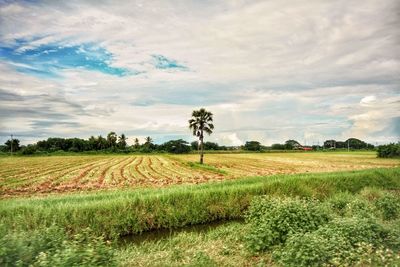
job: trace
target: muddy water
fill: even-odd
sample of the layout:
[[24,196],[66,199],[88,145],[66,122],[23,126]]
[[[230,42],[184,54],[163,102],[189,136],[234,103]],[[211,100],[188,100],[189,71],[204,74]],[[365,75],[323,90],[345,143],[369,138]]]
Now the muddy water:
[[234,222],[244,223],[244,220],[240,219],[232,220],[227,221],[225,220],[221,221],[217,221],[205,224],[192,225],[186,226],[180,228],[168,229],[161,229],[144,232],[139,234],[135,234],[123,236],[119,239],[119,245],[123,246],[130,245],[134,244],[139,245],[144,242],[148,242],[161,240],[166,239],[173,237],[178,234],[183,232],[192,233],[206,233],[222,225],[227,223]]

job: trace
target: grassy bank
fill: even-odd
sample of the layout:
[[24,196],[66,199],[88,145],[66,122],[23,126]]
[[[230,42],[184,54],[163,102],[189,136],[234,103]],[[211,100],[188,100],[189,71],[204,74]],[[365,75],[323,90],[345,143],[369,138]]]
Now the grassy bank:
[[0,225],[0,266],[175,266],[352,266],[398,266],[400,262],[400,242],[399,238],[400,224],[400,195],[395,191],[366,187],[357,194],[349,193],[337,193],[320,201],[308,198],[268,197],[263,196],[254,198],[246,215],[246,221],[236,221],[201,226],[201,228],[187,227],[174,232],[163,231],[144,235],[157,235],[156,238],[141,240],[134,239],[121,242],[110,242],[92,234],[91,229],[83,229],[77,234],[68,234],[61,228],[54,226],[48,228],[42,227],[33,231],[12,231]]
[[116,249],[116,260],[119,266],[294,266],[400,266],[400,242],[399,238],[400,224],[400,196],[392,191],[386,191],[374,188],[365,188],[357,194],[339,193],[320,201],[311,199],[258,197],[253,200],[245,222],[231,222],[200,232],[184,231],[156,240],[152,240],[137,244],[130,244]]
[[240,218],[254,196],[259,195],[315,197],[321,199],[328,197],[338,192],[347,192],[356,193],[366,187],[373,187],[391,190],[400,188],[400,167],[389,169],[375,169],[360,171],[312,174],[280,175],[265,177],[258,177],[188,186],[175,186],[163,189],[120,190],[116,191],[62,195],[42,197],[0,200],[0,215],[3,225],[10,229],[30,230],[45,226],[56,225],[64,228],[73,233],[77,233],[89,226],[95,234],[113,237],[155,229],[164,228],[175,228],[187,225],[204,223],[224,219]]

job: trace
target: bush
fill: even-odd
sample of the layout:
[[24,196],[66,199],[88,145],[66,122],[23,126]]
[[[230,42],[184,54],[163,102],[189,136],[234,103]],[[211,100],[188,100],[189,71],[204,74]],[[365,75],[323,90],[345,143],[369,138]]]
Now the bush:
[[26,147],[22,149],[22,154],[25,155],[31,155],[35,154],[35,153],[37,149],[35,145],[30,145],[26,146]]
[[84,230],[80,233],[75,235],[70,238],[61,228],[53,226],[28,232],[7,232],[4,226],[0,228],[0,266],[100,266],[110,266],[115,265],[113,250],[101,237],[94,237],[89,229]]
[[[296,234],[290,237],[287,241],[284,247],[273,252],[273,259],[285,266],[322,266],[327,263],[330,259],[332,254],[332,244],[326,239],[314,233],[307,234]],[[340,240],[336,240],[336,245]]]
[[66,234],[59,228],[55,227],[51,227],[30,232],[13,232],[7,233],[7,227],[1,226],[0,233],[0,266],[28,266],[34,262],[36,257],[39,253],[44,251],[53,252],[62,245],[63,240],[67,238]]
[[326,204],[328,206],[337,214],[341,216],[343,216],[347,211],[348,204],[354,199],[354,195],[347,192],[342,192],[344,193],[340,193],[336,194],[327,201]]
[[86,229],[82,233],[74,235],[71,240],[63,241],[62,246],[54,251],[56,252],[42,252],[37,256],[36,261],[32,266],[110,266],[116,266],[116,262],[114,259],[114,253],[111,247],[105,243],[102,237],[92,237],[90,230]]
[[382,247],[387,239],[393,238],[390,233],[374,220],[369,219],[351,218],[341,218],[333,221],[325,225],[313,232],[295,234],[289,237],[284,247],[274,252],[273,256],[277,261],[285,266],[302,266],[345,265],[357,262],[361,259],[363,249],[360,246],[369,246],[373,248]]
[[329,211],[316,200],[291,199],[254,198],[246,218],[250,225],[250,232],[246,238],[249,249],[253,251],[261,251],[269,249],[272,245],[278,245],[284,243],[289,236],[296,233],[302,233],[315,230],[320,226],[326,223],[330,220]]
[[326,205],[331,208],[334,213],[338,216],[351,217],[370,218],[374,218],[380,215],[380,213],[372,202],[383,196],[382,191],[372,190],[374,189],[368,189],[361,192],[359,196],[355,196],[349,193],[341,193],[337,194],[331,198],[326,202]]
[[377,199],[374,204],[385,220],[391,220],[396,219],[399,217],[400,211],[400,198],[396,198],[395,196],[388,194],[386,194],[382,197]]
[[345,207],[343,215],[347,217],[351,217],[370,218],[374,218],[376,213],[376,212],[373,206],[367,201],[363,199],[358,198],[354,197],[351,201],[347,203],[346,207]]
[[386,145],[382,145],[378,147],[378,157],[387,158],[400,157],[400,142],[396,144],[394,143],[393,143]]

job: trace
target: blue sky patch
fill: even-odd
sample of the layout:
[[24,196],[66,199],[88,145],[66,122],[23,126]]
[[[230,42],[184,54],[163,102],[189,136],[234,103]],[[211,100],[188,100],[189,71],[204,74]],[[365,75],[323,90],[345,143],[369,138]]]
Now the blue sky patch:
[[69,46],[53,44],[42,45],[38,47],[29,47],[29,43],[17,39],[16,45],[9,47],[0,46],[0,58],[7,61],[15,66],[17,71],[30,74],[37,76],[52,77],[56,77],[59,71],[63,69],[77,68],[81,68],[93,71],[98,71],[106,74],[118,76],[124,76],[136,73],[124,68],[112,67],[111,64],[113,59],[113,55],[103,48],[92,44],[73,45]]
[[154,65],[157,69],[175,69],[186,70],[189,69],[185,66],[179,63],[175,60],[166,58],[165,56],[161,55],[152,55],[153,58],[155,62]]

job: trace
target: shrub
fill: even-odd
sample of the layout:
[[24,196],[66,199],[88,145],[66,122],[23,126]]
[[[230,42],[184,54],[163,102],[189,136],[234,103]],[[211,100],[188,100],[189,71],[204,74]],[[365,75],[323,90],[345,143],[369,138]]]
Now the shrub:
[[289,237],[284,247],[274,252],[273,257],[280,263],[286,266],[310,266],[333,265],[342,265],[353,264],[362,258],[363,251],[366,251],[361,246],[374,248],[383,247],[387,240],[395,238],[395,235],[393,235],[374,220],[370,219],[363,219],[355,217],[356,218],[345,218],[337,219],[321,227],[317,230],[313,232],[295,234]]
[[[292,235],[287,241],[284,247],[273,252],[273,259],[285,266],[321,266],[329,261],[331,257],[332,253],[332,247],[333,243],[331,243],[326,239],[321,236],[314,233],[310,233],[306,234],[298,233],[299,234]],[[335,245],[341,241],[337,239]]]
[[364,243],[360,243],[357,247],[352,254],[357,255],[357,259],[354,262],[354,266],[400,266],[400,255],[389,248],[383,247],[385,246],[380,246],[376,248],[373,245]]
[[101,237],[94,237],[89,229],[84,230],[80,233],[70,237],[60,228],[52,225],[51,227],[38,229],[34,231],[20,232],[11,232],[7,233],[4,227],[0,230],[0,266],[100,266],[110,266],[115,265],[113,250]]
[[37,256],[36,261],[32,266],[106,266],[116,266],[116,263],[114,259],[114,253],[111,247],[105,243],[102,237],[93,237],[89,229],[85,229],[82,233],[74,235],[71,240],[63,241],[62,246],[54,251],[56,252],[42,252]]
[[381,189],[374,187],[367,187],[363,189],[362,189],[359,194],[362,198],[372,202],[384,196],[385,193],[386,192]]
[[26,146],[26,147],[22,149],[22,154],[25,155],[31,155],[35,154],[35,153],[37,149],[38,148],[34,145],[30,145]]
[[30,232],[13,232],[7,233],[7,227],[1,226],[0,233],[0,266],[28,266],[35,261],[36,256],[43,251],[53,252],[62,245],[63,240],[67,238],[65,233],[61,229],[54,226]]
[[340,193],[335,195],[327,201],[325,205],[326,205],[332,209],[336,215],[341,216],[349,217],[372,218],[376,217],[377,213],[376,209],[374,205],[368,201],[368,197],[374,199],[378,197],[383,194],[376,191],[364,190],[361,194],[362,197],[353,195],[349,193]]
[[330,218],[329,211],[316,200],[291,199],[255,198],[250,207],[246,218],[250,225],[250,230],[246,239],[249,249],[253,251],[261,251],[269,249],[272,245],[278,245],[285,242],[288,237],[293,234],[307,232],[315,230],[320,226],[328,222]]
[[351,217],[370,218],[374,218],[376,212],[373,206],[367,201],[363,199],[357,198],[353,198],[346,206],[343,215],[347,217]]
[[386,194],[382,197],[377,199],[374,203],[376,207],[381,214],[384,220],[392,220],[398,218],[400,213],[400,198],[398,198],[390,194]]
[[400,157],[400,142],[396,144],[394,143],[379,146],[378,149],[377,154],[378,152],[378,157],[387,158]]
[[349,203],[354,199],[354,195],[347,192],[342,192],[344,193],[340,193],[336,194],[327,201],[326,204],[327,205],[337,214],[341,216],[345,214],[346,213],[346,209]]

